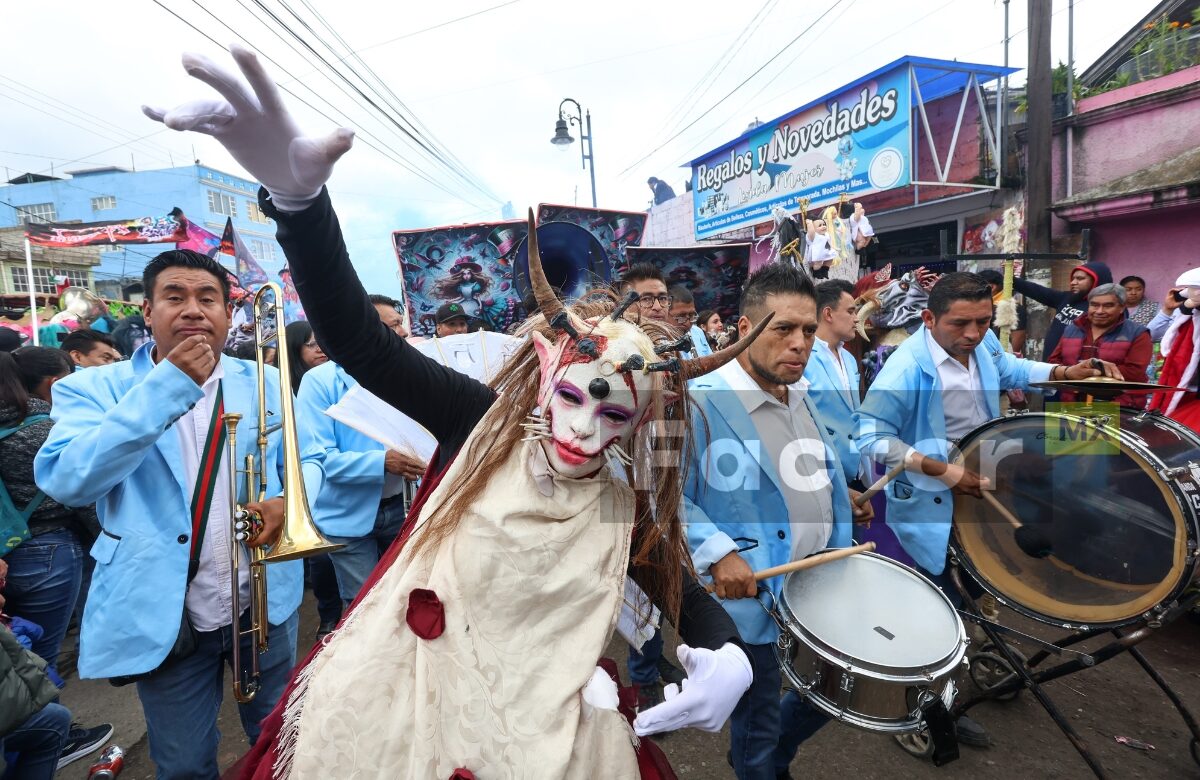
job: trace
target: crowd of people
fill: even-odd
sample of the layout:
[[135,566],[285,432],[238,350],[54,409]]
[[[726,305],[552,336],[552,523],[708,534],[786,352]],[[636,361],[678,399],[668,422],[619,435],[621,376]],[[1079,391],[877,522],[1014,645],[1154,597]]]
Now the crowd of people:
[[[303,139],[251,52],[233,47],[248,84],[202,57],[190,69],[230,102],[204,112],[147,112],[175,128],[211,131],[262,184],[261,209],[274,220],[309,321],[291,323],[273,342],[288,355],[291,387],[282,387],[274,348],[255,342],[253,314],[232,303],[229,276],[215,260],[185,249],[162,252],[145,267],[143,326],[154,338],[130,349],[100,331],[76,329],[57,346],[0,351],[0,506],[8,538],[0,552],[0,737],[11,777],[40,779],[106,743],[113,727],[76,725],[58,699],[63,641],[79,612],[78,676],[137,686],[158,778],[218,778],[218,719],[232,647],[259,659],[252,695],[238,705],[248,751],[234,770],[239,777],[672,777],[655,740],[678,728],[731,729],[728,761],[738,778],[780,778],[829,715],[792,690],[782,695],[776,624],[757,601],[764,588],[779,597],[781,577],[756,581],[755,572],[853,543],[880,513],[914,568],[957,601],[946,575],[954,502],[979,500],[990,482],[950,457],[956,442],[1001,413],[1001,393],[1032,393],[1040,382],[1100,377],[1146,382],[1160,342],[1163,378],[1191,391],[1163,404],[1162,411],[1200,419],[1196,382],[1200,272],[1152,303],[1139,276],[1115,283],[1103,262],[1081,263],[1062,292],[1017,279],[1015,291],[1056,310],[1039,362],[1021,356],[1026,321],[1013,318],[1009,352],[991,329],[1004,286],[999,273],[915,274],[919,320],[865,388],[860,373],[860,289],[846,279],[816,279],[804,265],[775,261],[750,274],[728,323],[650,265],[632,265],[614,287],[567,304],[543,277],[531,218],[529,319],[515,332],[520,345],[487,385],[427,358],[410,343],[400,302],[364,291],[353,269],[325,183],[352,136]],[[254,585],[248,550],[272,548],[284,524],[284,485],[303,481],[317,528],[336,548],[318,556],[265,565],[265,647],[250,633]],[[430,462],[388,446],[326,413],[359,386],[421,425],[438,443]],[[627,677],[601,660],[622,610],[633,604]],[[302,474],[288,474],[284,430],[256,437],[260,403],[270,418],[295,425]],[[453,338],[473,325],[459,303],[446,303],[434,314],[437,338]],[[962,715],[954,725],[960,743],[988,745],[987,726]],[[297,629],[306,581],[313,593],[320,627],[312,637]],[[249,454],[260,458],[261,485],[246,485],[233,473]],[[664,656],[663,619],[679,631],[678,666]],[[885,471],[893,480],[874,504],[862,494]],[[294,398],[295,421],[282,420],[284,396]],[[855,209],[853,241],[869,228]],[[266,364],[260,395],[255,361]],[[1144,395],[1118,401],[1144,407]]]

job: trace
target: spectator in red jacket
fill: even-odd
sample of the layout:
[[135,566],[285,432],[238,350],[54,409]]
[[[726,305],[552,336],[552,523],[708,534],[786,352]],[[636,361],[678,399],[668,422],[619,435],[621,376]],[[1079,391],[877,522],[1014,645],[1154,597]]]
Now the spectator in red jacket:
[[[1122,286],[1110,283],[1096,286],[1089,292],[1087,313],[1077,318],[1065,328],[1062,336],[1048,362],[1054,364],[1071,365],[1090,358],[1098,358],[1115,363],[1126,381],[1147,382],[1147,369],[1152,353],[1152,343],[1149,332],[1145,326],[1128,318],[1126,312],[1126,292]],[[1146,396],[1125,394],[1117,397],[1116,402],[1123,406],[1144,407]],[[1076,393],[1063,390],[1059,400],[1068,402],[1076,400]]]

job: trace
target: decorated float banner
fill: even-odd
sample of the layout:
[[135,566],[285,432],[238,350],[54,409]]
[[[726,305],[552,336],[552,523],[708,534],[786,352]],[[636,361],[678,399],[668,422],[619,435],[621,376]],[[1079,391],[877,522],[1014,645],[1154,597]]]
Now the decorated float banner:
[[173,217],[169,216],[80,223],[31,223],[26,225],[25,235],[32,244],[55,247],[72,247],[119,244],[140,244],[187,241],[188,237],[185,225]]
[[703,239],[768,220],[777,205],[795,214],[802,199],[808,198],[810,210],[833,203],[840,195],[859,196],[907,185],[911,177],[911,110],[909,66],[905,65],[872,74],[774,121],[763,124],[725,146],[692,161],[693,211],[696,238]]
[[728,244],[686,247],[637,247],[629,249],[629,263],[651,263],[663,272],[668,288],[680,285],[692,291],[697,311],[716,310],[726,320],[737,315],[742,286],[748,276],[751,250],[749,242]]
[[523,318],[520,298],[513,285],[512,264],[516,249],[528,233],[525,221],[509,221],[393,232],[393,243],[399,260],[413,335],[432,337],[435,332],[434,314],[441,305],[452,302],[461,304],[469,317],[480,320],[492,331],[503,332]]
[[597,239],[608,254],[612,279],[617,277],[629,266],[626,249],[640,245],[644,233],[647,216],[646,212],[633,212],[606,210],[551,204],[538,204],[537,219],[539,225],[551,222],[566,222],[583,227]]

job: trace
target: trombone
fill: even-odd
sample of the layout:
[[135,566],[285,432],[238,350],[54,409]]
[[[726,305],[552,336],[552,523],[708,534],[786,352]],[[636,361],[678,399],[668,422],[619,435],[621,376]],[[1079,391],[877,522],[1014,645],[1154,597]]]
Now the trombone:
[[[261,681],[259,657],[268,647],[267,589],[265,564],[288,561],[341,549],[344,545],[331,543],[320,534],[312,520],[303,480],[291,390],[289,359],[283,337],[282,289],[269,281],[257,291],[252,300],[256,354],[258,409],[257,430],[257,463],[254,453],[246,454],[243,467],[238,466],[236,429],[243,415],[227,412],[222,418],[227,431],[232,533],[230,549],[233,625],[232,657],[234,698],[241,703],[249,703],[258,692]],[[250,626],[243,630],[240,623],[241,609],[239,587],[242,543],[249,539],[261,519],[238,501],[238,477],[244,477],[246,503],[266,501],[268,484],[267,467],[268,436],[281,429],[284,464],[283,486],[284,520],[279,540],[266,551],[263,547],[246,548],[249,561],[250,593]],[[266,363],[263,352],[273,343],[277,345],[280,392],[280,421],[269,426],[266,400]],[[251,636],[253,645],[251,656],[243,669],[240,641],[243,636]],[[268,332],[266,323],[273,320],[275,333]],[[270,292],[273,297],[269,303],[263,303],[264,294]]]

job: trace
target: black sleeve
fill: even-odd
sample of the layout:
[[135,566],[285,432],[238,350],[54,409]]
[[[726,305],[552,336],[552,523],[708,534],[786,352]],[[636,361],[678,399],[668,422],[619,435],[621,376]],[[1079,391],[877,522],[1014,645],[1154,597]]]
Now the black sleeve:
[[259,199],[265,213],[277,222],[277,238],[284,250],[299,297],[323,351],[366,389],[424,426],[438,440],[443,464],[453,455],[496,398],[492,390],[480,382],[427,358],[382,323],[353,269],[327,190],[323,188],[316,201],[300,212],[281,212],[271,203],[265,189],[260,190]]
[[1021,294],[1053,309],[1060,309],[1071,297],[1071,293],[1056,290],[1016,277],[1013,281],[1013,292]]
[[[677,630],[683,642],[694,648],[718,649],[726,643],[732,643],[740,647],[749,654],[732,619],[719,602],[706,591],[685,568],[683,572],[681,606]],[[631,566],[629,574],[653,600],[653,590],[639,578],[639,568]]]

